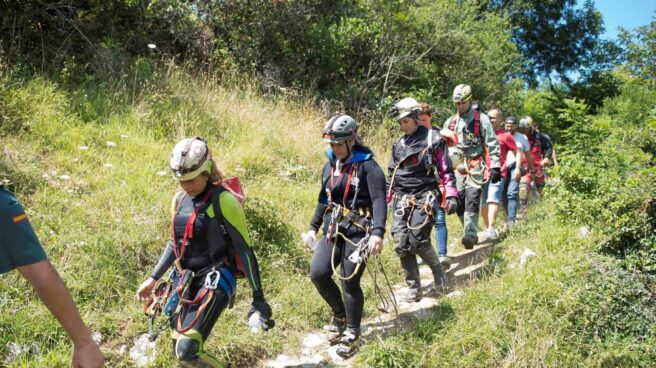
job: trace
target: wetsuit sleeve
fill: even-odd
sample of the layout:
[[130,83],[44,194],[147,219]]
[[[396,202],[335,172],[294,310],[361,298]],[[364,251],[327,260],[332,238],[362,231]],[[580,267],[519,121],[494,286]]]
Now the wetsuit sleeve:
[[442,145],[436,149],[433,158],[434,163],[438,169],[438,174],[440,178],[440,182],[444,184],[446,192],[446,197],[457,197],[458,195],[454,179],[453,181],[454,176],[449,174],[448,164],[446,160],[445,150]]
[[173,241],[169,240],[166,245],[164,251],[160,257],[159,261],[151,275],[152,279],[159,280],[164,274],[173,264],[175,260],[175,255],[173,251]]
[[310,229],[316,231],[317,233],[323,222],[323,216],[326,210],[328,203],[328,199],[325,190],[326,185],[328,177],[330,174],[330,165],[328,162],[324,167],[322,172],[321,187],[319,192],[317,205],[313,216],[310,222]]
[[490,159],[490,168],[500,168],[500,145],[497,138],[488,116],[481,113],[480,117],[481,121],[480,123],[483,129],[485,145],[486,145]]
[[367,185],[372,204],[372,217],[373,223],[372,234],[382,238],[384,235],[387,216],[386,189],[386,183],[383,171],[379,165],[374,160],[369,160],[365,165],[366,172],[365,170]]
[[11,193],[4,190],[0,189],[0,274],[7,272],[17,267],[33,264],[41,261],[47,258],[45,253],[21,205]]
[[253,298],[263,298],[263,293],[258,263],[254,252],[251,246],[251,240],[247,228],[245,216],[243,209],[237,199],[228,191],[225,191],[220,194],[219,199],[225,227],[230,237],[235,254],[240,260],[243,266],[253,292]]

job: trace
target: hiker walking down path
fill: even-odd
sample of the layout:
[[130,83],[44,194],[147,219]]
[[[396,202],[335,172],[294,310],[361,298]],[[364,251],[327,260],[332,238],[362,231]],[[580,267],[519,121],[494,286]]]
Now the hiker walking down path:
[[[479,211],[482,188],[488,180],[495,185],[502,179],[500,160],[500,147],[488,116],[480,112],[472,107],[472,91],[470,86],[466,84],[460,84],[454,88],[452,99],[456,106],[457,114],[447,119],[444,124],[444,128],[453,130],[458,135],[458,144],[456,148],[462,153],[463,161],[456,169],[464,178],[464,211],[463,215],[464,235],[460,241],[466,249],[472,249],[478,242],[477,234]],[[486,163],[485,155],[489,155],[489,164]]]
[[449,213],[455,212],[457,208],[457,191],[450,175],[447,161],[445,141],[436,129],[429,129],[419,124],[421,107],[414,98],[404,98],[395,103],[389,110],[389,115],[398,122],[403,134],[394,144],[388,169],[390,180],[387,200],[392,202],[393,220],[391,230],[394,240],[395,251],[400,259],[408,289],[405,301],[419,301],[422,295],[417,255],[431,268],[434,280],[433,287],[436,292],[441,292],[446,283],[446,275],[435,250],[431,247],[430,237],[435,215],[434,208],[436,200],[442,209]]
[[[174,351],[181,365],[195,367],[220,367],[218,360],[202,347],[223,310],[231,303],[236,291],[236,277],[243,272],[251,287],[253,299],[248,316],[259,313],[265,329],[271,325],[271,309],[264,297],[257,259],[252,249],[244,212],[238,199],[222,185],[223,175],[217,166],[205,141],[199,137],[181,140],[175,147],[171,156],[170,165],[174,178],[179,181],[182,190],[174,195],[172,203],[172,234],[157,265],[149,278],[140,285],[136,294],[140,300],[149,300],[153,303],[152,294],[162,282],[169,282],[171,292],[163,311],[170,318]],[[161,279],[170,267],[174,266],[167,279]]]
[[[310,222],[310,229],[308,233],[303,234],[304,240],[313,251],[310,275],[312,281],[322,297],[330,307],[333,313],[334,334],[330,339],[331,344],[339,344],[336,353],[345,359],[356,353],[360,344],[361,324],[364,302],[364,297],[360,282],[365,269],[367,256],[380,253],[382,249],[387,215],[387,208],[385,200],[385,179],[383,171],[373,159],[373,152],[367,147],[363,145],[357,133],[357,123],[351,116],[339,114],[333,117],[327,122],[323,130],[323,141],[331,146],[325,153],[328,159],[322,170],[322,183],[315,213]],[[340,269],[338,275],[341,282],[342,292],[332,277],[338,265]],[[317,231],[323,226],[323,237],[317,242]]]

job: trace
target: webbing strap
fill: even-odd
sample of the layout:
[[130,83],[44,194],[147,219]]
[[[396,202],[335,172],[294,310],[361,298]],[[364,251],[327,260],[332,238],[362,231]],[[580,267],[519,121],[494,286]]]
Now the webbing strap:
[[[179,262],[183,257],[187,242],[187,238],[193,238],[193,226],[202,205],[200,205],[195,207],[195,208],[188,220],[183,234],[182,242],[180,246],[180,250],[178,253],[177,241],[175,231],[175,213],[173,214],[172,225],[172,238],[174,242],[173,250],[176,257],[176,264],[179,264]],[[215,188],[213,187],[208,190],[208,192],[201,198],[201,202],[204,203],[211,197],[213,192]],[[180,208],[182,202],[186,196],[186,193],[182,198],[178,204],[176,211],[177,212]]]

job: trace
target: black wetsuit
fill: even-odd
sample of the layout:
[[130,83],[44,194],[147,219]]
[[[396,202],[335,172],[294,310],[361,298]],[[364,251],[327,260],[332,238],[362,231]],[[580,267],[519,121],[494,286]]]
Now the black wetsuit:
[[[196,275],[191,281],[188,299],[194,299],[202,290],[206,276],[216,266],[225,282],[215,289],[214,294],[201,314],[197,317],[199,307],[205,302],[205,298],[195,305],[191,305],[183,310],[180,324],[176,314],[172,318],[175,352],[180,360],[190,362],[200,361],[213,367],[216,359],[203,350],[202,346],[219,316],[229,303],[235,292],[234,278],[237,271],[235,260],[240,260],[245,274],[252,288],[254,300],[264,300],[257,260],[251,246],[243,210],[235,197],[228,191],[209,183],[204,191],[195,197],[190,197],[181,192],[174,197],[173,206],[175,213],[173,217],[173,234],[152,274],[153,279],[159,279],[174,263],[182,251],[180,263],[181,269],[193,271]],[[193,224],[193,235],[187,237],[187,243],[183,251],[182,246],[185,230],[195,209],[197,214]],[[219,203],[221,215],[217,217],[212,204],[213,200]],[[183,333],[179,331],[180,325],[189,329]]]
[[[346,164],[339,163],[341,175],[334,176],[337,160],[330,150],[327,154],[329,159],[323,169],[322,185],[316,210],[310,225],[312,230],[317,231],[323,225],[324,237],[320,239],[315,249],[311,267],[311,278],[318,291],[331,308],[337,318],[346,318],[348,328],[359,329],[363,311],[364,297],[359,282],[366,266],[363,262],[356,274],[350,280],[342,280],[343,298],[337,285],[332,278],[331,256],[335,246],[335,266],[340,265],[340,275],[345,278],[354,272],[356,264],[346,258],[357,248],[338,236],[331,242],[326,237],[326,232],[329,226],[332,211],[328,210],[328,197],[325,190],[330,190],[330,197],[333,201],[350,209],[368,211],[371,215],[371,235],[384,237],[387,210],[385,195],[385,179],[383,171],[373,159],[373,155],[370,150],[363,147],[354,149],[353,158]],[[356,244],[367,235],[364,231],[351,225],[348,229],[338,229],[349,241]],[[358,189],[355,188],[353,179],[346,197],[344,197],[347,188],[348,174],[353,167],[353,178],[357,178]]]

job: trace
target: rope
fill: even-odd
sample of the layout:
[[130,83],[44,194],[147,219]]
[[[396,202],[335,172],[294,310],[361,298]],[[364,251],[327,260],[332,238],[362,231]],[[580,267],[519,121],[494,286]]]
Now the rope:
[[[398,316],[397,302],[390,282],[385,271],[379,255],[373,255],[369,260],[373,259],[373,263],[367,270],[373,281],[374,285],[374,291],[380,300],[380,305],[376,308],[381,312],[390,313],[390,306],[393,306],[395,315]],[[386,283],[387,289],[385,290],[379,285],[378,278],[378,273],[382,274]],[[379,319],[382,324],[382,318],[379,312]]]
[[[428,192],[423,200],[417,198],[413,195],[403,195],[400,206],[401,207],[394,211],[394,215],[398,217],[404,216],[406,209],[411,208],[406,221],[407,228],[411,230],[418,230],[424,227],[431,219],[434,215],[433,203],[436,197],[433,192]],[[427,215],[422,223],[416,227],[411,226],[410,222],[413,212],[418,208],[424,211]]]
[[[358,243],[355,243],[350,240],[343,234],[337,230],[333,237],[333,247],[331,257],[331,266],[333,271],[337,276],[340,280],[346,281],[352,279],[358,272],[363,262],[370,256],[371,250],[369,244],[370,233],[371,232],[367,231],[366,236],[361,239]],[[357,265],[354,270],[350,275],[346,277],[342,277],[337,271],[335,264],[335,256],[337,239],[335,238],[339,236],[357,249],[352,253],[354,254],[356,253],[360,255],[357,262],[353,262]]]

